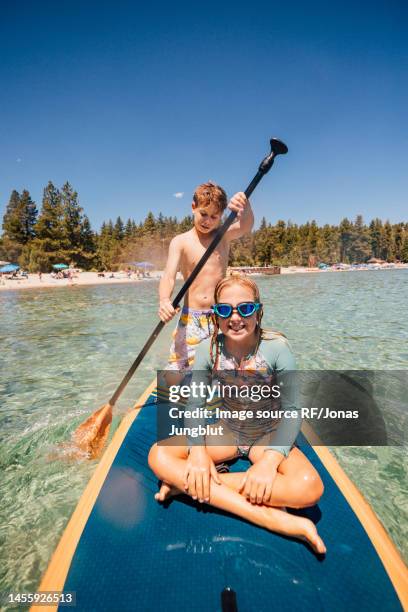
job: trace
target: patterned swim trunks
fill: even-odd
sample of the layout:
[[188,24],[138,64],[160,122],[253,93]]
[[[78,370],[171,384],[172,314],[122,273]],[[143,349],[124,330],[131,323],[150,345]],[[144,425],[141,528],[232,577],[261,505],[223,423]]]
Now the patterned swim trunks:
[[210,310],[194,310],[187,307],[183,307],[177,326],[173,333],[173,341],[170,350],[169,359],[165,369],[173,371],[190,370],[193,364],[197,346],[204,340],[211,336],[213,332],[213,325]]

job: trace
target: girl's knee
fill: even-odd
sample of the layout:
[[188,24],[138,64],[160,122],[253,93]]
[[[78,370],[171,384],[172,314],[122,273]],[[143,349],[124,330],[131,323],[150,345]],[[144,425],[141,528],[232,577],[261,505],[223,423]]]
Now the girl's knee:
[[166,460],[168,457],[168,447],[160,445],[156,443],[151,447],[148,456],[148,463],[150,468],[156,473],[160,468],[163,464],[166,464]]
[[187,458],[187,449],[181,446],[173,446],[162,444],[155,443],[151,448],[148,455],[148,461],[149,467],[156,473],[164,466],[168,466],[169,460],[177,458],[182,459]]
[[154,471],[155,467],[156,467],[159,454],[159,448],[156,442],[151,448],[148,455],[148,464],[150,468]]
[[298,507],[307,507],[315,505],[319,501],[323,494],[324,490],[324,485],[319,475],[316,470],[312,470],[306,469],[299,473],[295,483],[294,484],[294,490],[296,490],[299,501],[301,505]]
[[305,487],[304,494],[305,492],[305,502],[309,506],[313,506],[319,501],[323,494],[324,490],[324,486],[319,474],[315,471],[306,474],[304,479]]

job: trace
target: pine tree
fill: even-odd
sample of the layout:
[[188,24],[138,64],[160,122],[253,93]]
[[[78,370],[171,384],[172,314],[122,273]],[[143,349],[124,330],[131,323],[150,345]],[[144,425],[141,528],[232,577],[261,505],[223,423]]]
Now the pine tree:
[[113,224],[110,219],[107,223],[103,222],[100,233],[96,240],[97,244],[97,259],[101,270],[109,270],[114,269],[115,265],[114,256],[116,253],[116,248],[115,244],[116,242],[113,237]]
[[345,218],[341,222],[339,227],[340,233],[340,260],[345,263],[350,263],[350,248],[353,237],[353,226],[349,219]]
[[124,225],[122,220],[120,216],[118,216],[113,229],[113,236],[114,240],[118,241],[122,241],[124,237]]
[[402,251],[404,240],[404,223],[399,223],[394,226],[394,248],[395,258],[400,261],[402,256]]
[[369,226],[369,231],[371,251],[372,255],[377,259],[381,257],[382,251],[382,243],[383,225],[381,219],[375,218],[377,219],[372,220]]
[[406,236],[403,243],[401,250],[401,261],[404,263],[408,263],[408,236]]
[[156,230],[159,234],[159,238],[161,239],[165,237],[165,219],[162,213],[160,212],[157,219],[156,226]]
[[80,232],[81,236],[81,247],[79,259],[79,263],[80,267],[87,269],[91,268],[96,263],[96,238],[94,233],[92,230],[90,222],[88,217],[85,214],[82,219]]
[[193,225],[193,217],[190,215],[184,217],[181,221],[179,225],[179,231],[176,233],[183,233],[187,231],[192,230],[191,229]]
[[3,223],[2,225],[5,237],[20,244],[22,243],[23,234],[23,230],[20,215],[20,194],[15,190],[13,190],[10,197],[3,219]]
[[393,229],[389,221],[387,220],[384,225],[383,232],[383,241],[382,258],[387,261],[392,262],[395,258],[395,247],[394,242]]
[[22,257],[27,245],[34,238],[34,225],[36,220],[37,212],[36,206],[27,190],[23,190],[21,197],[15,189],[12,193],[3,218],[3,227],[4,231],[2,239],[2,247],[8,259],[12,261],[18,261],[22,266],[26,266],[25,257]]
[[126,223],[125,225],[124,232],[124,239],[127,241],[131,240],[131,239],[133,235],[133,227],[134,221],[132,222],[133,221],[129,218]]
[[64,232],[63,211],[60,192],[50,180],[43,193],[42,208],[39,215],[35,230],[36,237],[41,240],[46,240],[54,242],[58,242],[58,247],[62,244],[64,236]]
[[156,230],[156,222],[154,216],[152,212],[149,212],[146,217],[145,221],[143,225],[143,232],[144,236],[153,236]]
[[340,257],[340,247],[339,232],[337,227],[326,224],[321,231],[322,247],[319,253],[320,257],[320,261],[331,265],[339,261]]
[[64,216],[60,193],[50,180],[43,193],[42,208],[38,217],[38,221],[34,227],[35,237],[31,245],[28,265],[31,272],[40,271],[49,272],[53,263],[65,263],[69,264],[69,260],[66,256],[64,247],[66,243],[65,238]]
[[369,231],[364,224],[362,215],[357,215],[353,228],[351,241],[349,249],[349,256],[352,263],[363,263],[369,259],[371,251]]
[[34,238],[35,234],[34,226],[37,220],[38,212],[35,202],[31,198],[30,194],[27,190],[23,190],[20,199],[20,204],[22,225],[23,229],[24,241],[24,245]]
[[[260,265],[264,266],[270,264],[271,256],[271,250],[270,229],[266,228],[266,224],[261,223],[261,227],[254,234],[254,257],[255,265]],[[242,250],[235,249],[234,251],[241,262],[242,262]],[[246,265],[242,263],[243,264],[237,264],[240,265]],[[234,245],[234,241],[231,246]]]
[[80,265],[82,245],[82,234],[83,210],[78,201],[78,194],[73,189],[69,182],[66,182],[61,189],[61,202],[63,214],[63,227],[64,241],[63,246],[65,258],[71,263],[75,265]]

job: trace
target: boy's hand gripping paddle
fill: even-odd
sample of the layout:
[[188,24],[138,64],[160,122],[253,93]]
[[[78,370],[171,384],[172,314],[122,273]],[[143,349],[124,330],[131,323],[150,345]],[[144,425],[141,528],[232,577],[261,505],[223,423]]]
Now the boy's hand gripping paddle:
[[[81,455],[85,454],[92,459],[100,454],[108,435],[112,417],[112,409],[138,367],[163,328],[165,324],[161,320],[155,328],[109,401],[94,413],[83,423],[78,427],[72,435],[72,441],[75,455],[75,446]],[[236,219],[237,213],[232,211],[224,223],[216,232],[213,240],[182,287],[173,300],[172,306],[176,309],[191,285],[231,225]],[[271,151],[261,163],[256,174],[244,192],[248,199],[262,178],[271,168],[277,155],[287,153],[289,148],[281,141],[272,137],[270,141]]]

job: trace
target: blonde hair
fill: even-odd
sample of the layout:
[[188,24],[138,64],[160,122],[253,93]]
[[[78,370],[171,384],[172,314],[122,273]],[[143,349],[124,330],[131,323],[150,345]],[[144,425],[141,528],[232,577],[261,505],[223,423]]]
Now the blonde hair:
[[[229,276],[225,277],[218,282],[214,291],[214,303],[218,303],[219,297],[223,289],[234,285],[238,285],[250,289],[253,295],[254,302],[260,302],[260,293],[257,284],[247,276],[238,272],[232,272]],[[261,322],[263,315],[263,307],[257,313],[257,323],[256,332],[257,336],[255,350],[256,352],[262,339],[273,339],[277,337],[287,338],[284,334],[278,331],[272,330],[265,330],[261,328]],[[217,340],[219,331],[218,319],[213,312],[212,317],[214,329],[211,339],[210,353],[215,369],[217,365],[219,357],[219,344]]]
[[205,208],[211,205],[215,205],[221,213],[226,209],[228,201],[226,193],[223,188],[210,181],[200,185],[196,188],[193,198],[195,205]]

